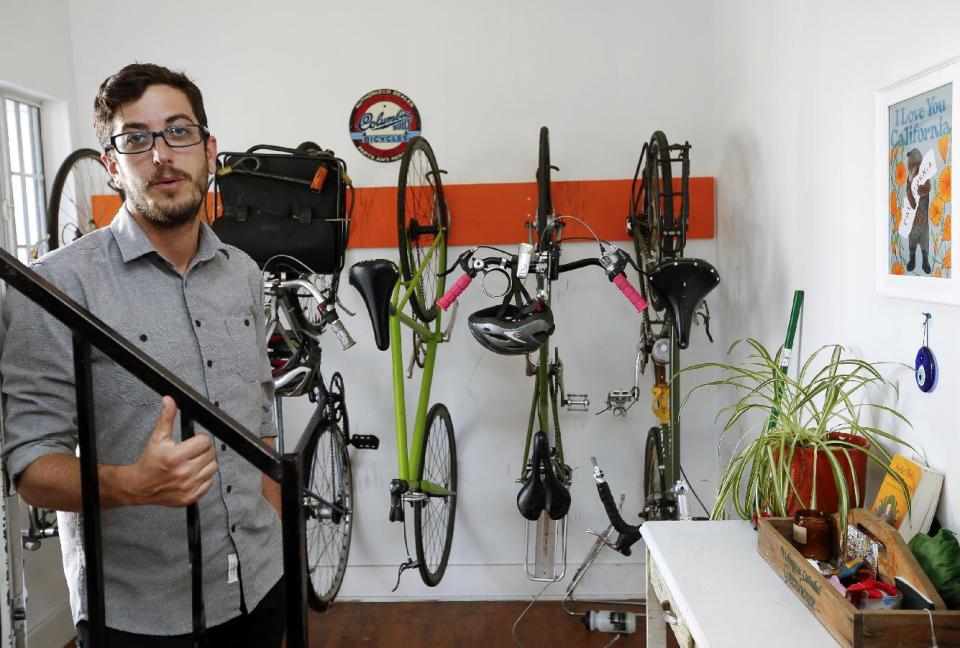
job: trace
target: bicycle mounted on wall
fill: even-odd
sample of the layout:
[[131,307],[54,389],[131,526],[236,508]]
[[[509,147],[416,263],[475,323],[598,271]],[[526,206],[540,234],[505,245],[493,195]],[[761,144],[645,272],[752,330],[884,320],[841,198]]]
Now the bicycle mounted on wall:
[[[639,399],[639,376],[651,360],[654,368],[654,380],[652,409],[659,423],[648,431],[644,450],[643,505],[637,526],[625,521],[595,457],[591,457],[593,472],[599,495],[610,523],[597,539],[571,581],[564,598],[564,609],[570,614],[578,614],[567,607],[566,601],[575,601],[574,591],[605,545],[629,557],[632,545],[640,539],[640,527],[645,521],[691,519],[686,501],[688,485],[680,463],[680,392],[678,376],[680,369],[680,351],[688,347],[692,324],[699,319],[704,325],[707,337],[712,341],[709,330],[709,311],[704,298],[720,283],[719,274],[711,264],[701,259],[683,258],[689,217],[689,143],[670,145],[663,132],[657,130],[643,147],[633,179],[627,228],[643,268],[640,274],[641,292],[650,302],[650,308],[643,313],[636,365],[636,382],[633,390],[614,392],[608,398],[608,409],[623,408],[622,415]],[[680,177],[676,183],[673,172],[673,164],[680,164]]]
[[[350,283],[361,293],[372,323],[376,345],[382,351],[391,350],[395,424],[398,459],[398,477],[390,482],[390,522],[401,522],[407,559],[399,566],[395,591],[405,570],[417,568],[425,585],[436,586],[443,577],[449,559],[457,504],[457,459],[453,425],[447,406],[438,402],[430,406],[430,394],[439,343],[449,341],[455,313],[445,331],[442,327],[442,314],[436,303],[444,288],[449,219],[439,170],[433,150],[423,137],[411,139],[400,163],[397,212],[399,267],[392,261],[381,259],[363,261],[353,265],[349,273]],[[408,428],[404,378],[411,379],[416,369],[422,370],[417,408],[412,428]],[[413,508],[416,560],[411,556],[407,540],[405,503]],[[411,329],[413,341],[410,360],[404,373],[401,325]],[[408,444],[408,430],[413,433]]]
[[[630,285],[624,273],[626,265],[635,265],[627,253],[596,237],[588,225],[576,217],[556,214],[553,207],[551,184],[551,167],[548,129],[540,128],[538,166],[536,174],[538,194],[536,223],[525,223],[530,232],[529,243],[522,243],[516,256],[492,246],[479,246],[462,253],[448,273],[459,267],[465,272],[437,303],[445,309],[453,304],[477,275],[494,273],[506,275],[508,282],[501,304],[474,312],[469,319],[469,330],[482,346],[501,355],[526,355],[527,375],[536,377],[518,481],[522,486],[517,496],[517,507],[523,517],[536,525],[532,544],[530,523],[526,528],[524,566],[529,579],[539,581],[558,581],[564,577],[566,563],[567,515],[571,501],[569,491],[572,481],[572,471],[565,461],[559,419],[559,406],[572,411],[586,411],[589,403],[585,395],[567,394],[564,389],[562,364],[556,346],[551,353],[549,340],[555,326],[551,305],[552,286],[561,273],[589,266],[599,266],[640,312],[647,303]],[[560,262],[564,226],[567,220],[577,221],[584,225],[599,245],[600,255],[564,264]],[[535,278],[535,293],[531,295],[522,282],[531,273]],[[486,257],[477,254],[483,248],[500,254]],[[556,552],[559,541],[561,557],[558,564]],[[537,363],[530,360],[531,354],[537,354]]]
[[223,216],[212,223],[220,239],[247,252],[264,272],[265,336],[275,389],[275,413],[278,430],[277,451],[284,453],[283,399],[305,396],[316,406],[303,434],[307,441],[303,479],[303,500],[307,566],[308,603],[315,611],[326,611],[337,594],[345,574],[352,535],[354,502],[349,444],[358,449],[377,449],[379,441],[374,435],[350,435],[343,377],[336,371],[326,383],[321,370],[323,332],[331,328],[344,350],[355,343],[337,313],[339,278],[344,262],[353,203],[352,186],[343,161],[314,143],[306,142],[294,149],[264,145],[255,146],[242,153],[224,153],[219,156],[216,187],[223,206]]

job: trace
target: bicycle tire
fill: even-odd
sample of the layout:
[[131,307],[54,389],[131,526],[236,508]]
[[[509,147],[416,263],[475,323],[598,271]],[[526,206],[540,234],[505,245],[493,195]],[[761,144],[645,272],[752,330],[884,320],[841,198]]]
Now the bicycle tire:
[[537,214],[538,237],[543,235],[547,225],[549,217],[553,215],[550,151],[549,140],[549,129],[544,126],[540,128],[538,155],[538,163],[536,178],[538,191]]
[[664,231],[673,227],[672,171],[669,144],[663,131],[656,131],[651,138],[647,160],[645,205],[651,225],[650,230],[651,239],[649,243],[650,251],[658,264],[665,259],[673,256],[675,250],[671,244],[665,244]]
[[51,251],[60,247],[67,232],[72,229],[73,235],[66,243],[71,242],[95,229],[97,225],[94,219],[93,197],[115,194],[123,198],[123,193],[116,186],[100,158],[101,154],[94,149],[84,148],[72,152],[63,162],[55,175],[48,204],[47,219],[48,246]]
[[449,496],[429,496],[426,500],[414,502],[414,529],[417,560],[421,577],[426,585],[434,587],[441,581],[448,563],[453,534],[457,500],[457,475],[456,446],[453,427],[449,412],[443,404],[437,403],[432,406],[427,415],[418,480],[427,480],[454,492]]
[[[347,432],[332,420],[326,420],[325,426],[308,454],[306,464],[304,500],[305,522],[304,526],[307,561],[308,604],[314,611],[325,612],[331,605],[341,586],[348,560],[353,526],[353,487],[351,466],[346,444]],[[340,510],[321,504],[325,501],[336,505]]]
[[438,315],[436,300],[443,294],[445,279],[441,272],[445,271],[447,243],[448,212],[443,192],[441,178],[434,153],[427,140],[421,137],[416,137],[410,141],[401,161],[398,184],[398,245],[401,273],[405,282],[411,281],[438,233],[442,231],[445,236],[421,274],[410,300],[411,309],[416,317],[424,322],[430,322]]
[[666,477],[662,443],[660,435],[661,431],[659,427],[652,427],[648,432],[645,445],[644,458],[644,497],[645,507],[649,507],[653,504],[657,504],[655,500],[662,499],[665,494],[665,483]]

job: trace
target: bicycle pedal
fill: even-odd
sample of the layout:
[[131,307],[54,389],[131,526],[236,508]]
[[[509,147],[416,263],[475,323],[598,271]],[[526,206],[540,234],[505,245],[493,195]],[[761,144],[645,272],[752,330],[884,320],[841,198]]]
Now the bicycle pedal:
[[380,439],[375,435],[351,435],[349,442],[352,446],[358,449],[370,449],[375,450],[379,448]]

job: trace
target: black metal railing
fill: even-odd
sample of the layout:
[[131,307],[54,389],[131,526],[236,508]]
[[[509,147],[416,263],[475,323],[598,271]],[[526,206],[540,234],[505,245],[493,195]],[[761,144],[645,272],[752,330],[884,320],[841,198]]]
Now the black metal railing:
[[[182,440],[193,437],[195,423],[199,423],[234,451],[281,486],[284,579],[286,595],[286,647],[304,648],[308,645],[306,607],[306,556],[301,479],[305,448],[309,447],[310,438],[301,438],[294,452],[280,455],[190,387],[38,274],[31,270],[6,251],[0,248],[0,278],[36,303],[72,331],[75,373],[77,420],[80,449],[84,552],[87,570],[87,601],[91,644],[97,648],[108,647],[105,638],[105,614],[98,470],[91,368],[91,347],[95,348],[160,394],[172,396],[180,410]],[[191,569],[194,645],[199,648],[205,645],[205,618],[203,606],[201,536],[197,505],[192,503],[185,511]]]

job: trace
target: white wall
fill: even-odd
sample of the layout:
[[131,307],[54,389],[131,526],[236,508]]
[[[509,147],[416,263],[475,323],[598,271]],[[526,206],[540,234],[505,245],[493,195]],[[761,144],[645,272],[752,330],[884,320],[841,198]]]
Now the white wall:
[[60,162],[77,146],[70,133],[76,131],[75,125],[69,121],[75,113],[67,108],[75,102],[74,89],[73,58],[67,0],[53,0],[36,3],[20,2],[16,0],[0,0],[0,86],[31,98],[42,101],[41,114],[45,170],[48,191]]
[[[379,164],[359,156],[349,139],[347,123],[354,102],[370,89],[393,86],[416,101],[428,136],[451,183],[534,180],[538,126],[549,125],[553,160],[561,169],[557,179],[620,178],[631,176],[642,143],[655,128],[694,143],[693,173],[713,176],[716,158],[712,150],[711,78],[698,46],[671,49],[682,32],[695,44],[712,40],[712,4],[611,3],[609,11],[575,2],[496,2],[444,5],[422,1],[338,6],[327,3],[289,2],[267,11],[257,2],[168,4],[164,13],[189,12],[195,26],[177,36],[157,21],[141,38],[123,38],[124,26],[143,17],[139,10],[120,0],[94,3],[72,12],[78,119],[83,124],[99,82],[131,60],[154,61],[187,70],[204,91],[211,127],[224,151],[261,143],[296,144],[309,138],[335,150],[346,159],[357,186],[394,185],[398,166]],[[477,289],[465,298],[453,343],[442,349],[434,396],[450,405],[459,443],[461,496],[450,572],[437,590],[428,590],[411,574],[399,591],[404,596],[508,597],[533,591],[518,565],[522,555],[523,525],[515,505],[517,475],[532,386],[519,361],[485,353],[465,331],[465,314],[487,303]],[[324,365],[344,372],[354,432],[379,434],[384,444],[378,452],[354,452],[359,514],[343,596],[387,597],[402,559],[400,527],[387,522],[389,480],[396,476],[388,354],[376,352],[365,316],[347,322],[361,343],[344,354],[330,345]],[[557,298],[558,340],[565,361],[568,390],[587,391],[598,405],[609,390],[631,386],[637,331],[636,317],[600,274],[587,271],[563,283]],[[576,567],[590,544],[585,528],[603,529],[604,519],[589,472],[589,456],[596,453],[616,488],[629,493],[626,510],[637,511],[643,437],[654,420],[645,401],[624,420],[590,414],[564,414],[569,462],[576,467],[568,560]],[[713,440],[701,445],[692,436],[684,464],[692,479],[715,478]],[[583,587],[606,593],[640,593],[641,565],[635,557],[627,578],[601,574]],[[287,429],[301,430],[310,409],[305,402],[285,405]],[[350,308],[364,311],[358,295],[344,281],[343,299]],[[350,262],[373,255],[396,258],[394,250],[361,250],[351,254]],[[713,242],[692,243],[691,251],[713,258]],[[90,47],[92,33],[117,35]],[[669,58],[653,65],[650,55],[669,50]],[[88,128],[82,143],[95,143]],[[609,552],[603,562],[622,562]],[[594,313],[610,313],[605,322]]]
[[960,529],[960,483],[956,476],[960,438],[955,431],[960,390],[955,373],[960,354],[953,334],[960,322],[958,307],[881,297],[874,292],[875,223],[886,207],[874,205],[874,107],[875,91],[960,54],[954,35],[960,8],[953,2],[926,2],[912,9],[893,2],[744,2],[723,2],[723,11],[716,11],[717,44],[713,70],[720,89],[717,94],[718,216],[718,264],[725,277],[717,300],[718,316],[735,336],[750,335],[776,347],[783,339],[793,289],[806,290],[803,347],[808,353],[825,343],[844,343],[865,359],[898,361],[911,365],[921,341],[922,310],[932,312],[931,344],[941,367],[940,384],[935,392],[923,395],[913,383],[912,372],[899,372],[901,391],[898,406],[911,420],[915,429],[902,431],[910,441],[923,447],[934,468],[948,472],[938,514],[944,526]]
[[[71,135],[69,106],[75,102],[72,64],[74,53],[71,45],[66,0],[53,0],[27,3],[14,0],[0,0],[0,88],[40,101],[45,173],[48,191],[61,160],[77,146]],[[59,542],[56,538],[44,541],[38,553],[24,552],[26,583],[28,594],[27,613],[28,638],[32,646],[63,646],[72,636],[72,625],[67,597],[67,591],[60,564]],[[15,518],[10,525],[17,527],[23,526]],[[19,542],[18,532],[13,532],[14,541]]]

